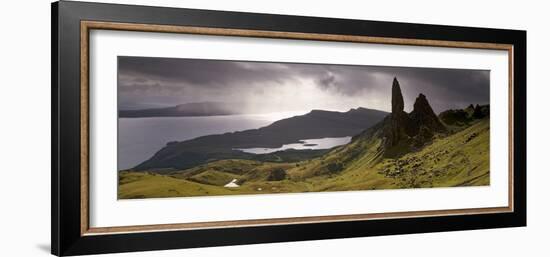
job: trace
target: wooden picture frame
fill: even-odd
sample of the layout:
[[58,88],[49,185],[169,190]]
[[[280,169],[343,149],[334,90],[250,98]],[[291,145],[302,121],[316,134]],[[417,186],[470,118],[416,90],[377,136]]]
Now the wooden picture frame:
[[[52,255],[71,255],[245,244],[339,238],[507,227],[526,226],[526,31],[367,21],[198,10],[60,1],[52,4],[52,251]],[[509,133],[508,207],[497,207],[436,210],[281,218],[198,222],[170,224],[153,224],[130,226],[90,227],[89,162],[90,125],[89,120],[89,35],[91,30],[130,31],[265,38],[423,46],[477,49],[495,49],[508,51]]]

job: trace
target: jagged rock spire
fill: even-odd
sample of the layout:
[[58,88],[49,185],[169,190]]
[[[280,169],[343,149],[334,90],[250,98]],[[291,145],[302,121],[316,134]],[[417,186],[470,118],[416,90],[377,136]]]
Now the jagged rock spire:
[[434,116],[435,116],[435,114],[424,94],[420,93],[416,99],[414,104],[413,107],[413,111],[415,111],[423,113],[427,115]]
[[421,126],[425,126],[427,128],[432,131],[436,131],[441,132],[446,130],[446,129],[437,116],[434,112],[427,99],[425,95],[421,93],[416,99],[414,104],[414,108],[412,112],[411,112],[409,116],[418,128],[414,128],[416,132]]
[[[435,114],[424,94],[419,94],[414,104],[414,110],[410,113],[404,112],[404,101],[398,80],[394,78],[392,86],[392,114],[385,120],[383,132],[384,132],[386,150],[393,149],[385,153],[386,156],[391,156],[396,154],[400,151],[407,145],[411,147],[420,147],[431,140],[435,132],[445,132],[446,128]],[[392,148],[402,143],[401,148]]]
[[408,123],[408,117],[404,110],[404,102],[402,94],[398,80],[394,77],[392,85],[392,113],[384,129],[386,140],[385,144],[388,147],[396,146],[403,137],[404,131]]
[[400,87],[398,80],[394,76],[392,87],[392,113],[394,114],[403,112],[404,108],[404,102]]

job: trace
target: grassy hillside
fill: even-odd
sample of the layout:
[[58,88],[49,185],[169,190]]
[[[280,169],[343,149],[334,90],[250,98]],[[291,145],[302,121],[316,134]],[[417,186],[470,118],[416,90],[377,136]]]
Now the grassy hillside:
[[[390,189],[424,187],[440,187],[489,185],[489,118],[473,121],[468,127],[454,128],[452,134],[437,134],[432,142],[420,148],[396,158],[388,158],[383,155],[383,138],[375,134],[381,132],[375,128],[366,132],[373,134],[356,136],[349,144],[334,149],[321,157],[295,162],[272,162],[234,159],[211,162],[190,169],[178,170],[166,176],[145,171],[141,172],[124,171],[119,173],[119,188],[118,197],[122,199],[137,198],[216,195],[334,191],[377,189]],[[240,187],[228,188],[223,186],[236,178]]]

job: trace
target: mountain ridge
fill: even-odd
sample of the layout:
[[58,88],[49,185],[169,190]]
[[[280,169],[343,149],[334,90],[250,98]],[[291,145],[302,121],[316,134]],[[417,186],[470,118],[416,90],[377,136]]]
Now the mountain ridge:
[[[159,168],[173,168],[178,169],[187,168],[207,162],[216,160],[232,158],[255,159],[257,155],[247,153],[234,149],[251,148],[278,148],[285,144],[299,143],[304,139],[309,139],[352,136],[362,131],[365,127],[369,127],[383,119],[388,113],[382,111],[364,108],[355,108],[345,112],[313,110],[306,114],[279,120],[267,126],[255,129],[204,136],[189,140],[178,142],[170,142],[151,157],[132,169],[139,170]],[[310,153],[324,153],[324,150]]]

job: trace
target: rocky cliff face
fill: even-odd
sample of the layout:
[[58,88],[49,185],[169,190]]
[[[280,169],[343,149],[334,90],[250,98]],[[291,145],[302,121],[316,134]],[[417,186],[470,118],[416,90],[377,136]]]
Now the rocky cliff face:
[[[392,86],[392,113],[383,122],[383,133],[385,142],[384,144],[386,149],[394,148],[398,146],[407,147],[419,147],[430,141],[433,137],[435,133],[442,133],[447,131],[446,127],[442,124],[430,105],[425,95],[420,93],[416,99],[413,111],[409,114],[404,111],[404,102],[400,87],[398,80],[394,78]],[[395,151],[387,151],[387,153],[391,153]],[[409,149],[402,149],[407,151]]]

